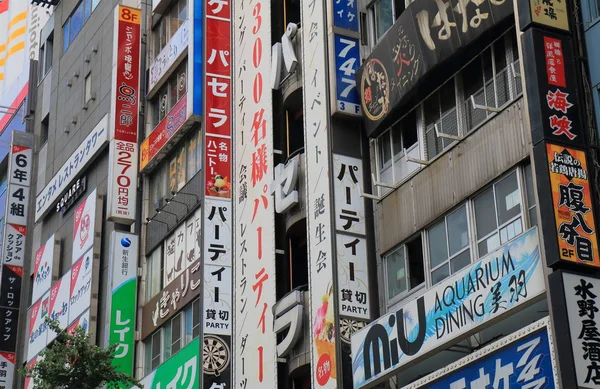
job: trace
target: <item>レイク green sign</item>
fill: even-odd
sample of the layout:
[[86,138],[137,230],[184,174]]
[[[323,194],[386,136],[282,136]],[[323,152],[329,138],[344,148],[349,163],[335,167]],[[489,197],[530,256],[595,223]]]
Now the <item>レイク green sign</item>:
[[117,345],[115,356],[112,364],[120,371],[132,376],[133,370],[135,319],[136,309],[138,238],[135,234],[113,231],[111,235],[111,250],[110,283],[112,292],[110,310],[110,326],[109,343]]
[[144,389],[153,389],[164,388],[181,389],[198,388],[199,382],[199,338],[195,338],[192,342],[174,355],[142,380],[140,384],[144,385]]

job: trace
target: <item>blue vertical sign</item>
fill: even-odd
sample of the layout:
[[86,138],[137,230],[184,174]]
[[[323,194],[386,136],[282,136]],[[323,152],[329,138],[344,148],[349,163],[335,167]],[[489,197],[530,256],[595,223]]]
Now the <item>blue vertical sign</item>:
[[[335,54],[336,93],[336,111],[353,115],[361,115],[361,109],[360,100],[355,79],[355,74],[360,64],[359,42],[358,39],[348,37],[335,34],[334,38]],[[348,0],[340,0],[345,3]]]
[[203,42],[204,28],[203,24],[204,18],[204,14],[203,10],[204,6],[204,0],[194,0],[193,31],[192,44],[194,45],[193,54],[193,58],[190,58],[192,65],[187,66],[193,66],[193,78],[194,78],[190,84],[192,87],[192,113],[195,115],[202,116],[203,112],[203,86],[204,82],[203,77],[203,71],[204,49]]
[[358,20],[358,11],[357,0],[334,0],[333,8],[334,16],[334,26],[340,28],[349,30],[354,32],[358,32],[359,27]]

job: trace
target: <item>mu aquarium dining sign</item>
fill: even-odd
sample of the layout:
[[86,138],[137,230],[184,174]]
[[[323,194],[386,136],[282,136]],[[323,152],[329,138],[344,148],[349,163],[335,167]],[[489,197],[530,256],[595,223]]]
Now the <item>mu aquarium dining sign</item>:
[[524,304],[532,302],[545,291],[543,267],[541,259],[537,229],[533,228],[495,251],[409,302],[401,308],[382,317],[352,336],[352,367],[354,388],[361,388],[368,384],[375,384],[398,372],[401,367],[465,336],[470,332]]

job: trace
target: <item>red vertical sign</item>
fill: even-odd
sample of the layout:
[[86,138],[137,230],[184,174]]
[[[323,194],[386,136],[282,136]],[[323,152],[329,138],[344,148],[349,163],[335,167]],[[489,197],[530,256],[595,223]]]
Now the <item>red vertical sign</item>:
[[544,41],[546,64],[546,68],[548,80],[548,84],[566,88],[566,82],[564,60],[562,50],[562,45],[560,40],[552,37],[544,36]]

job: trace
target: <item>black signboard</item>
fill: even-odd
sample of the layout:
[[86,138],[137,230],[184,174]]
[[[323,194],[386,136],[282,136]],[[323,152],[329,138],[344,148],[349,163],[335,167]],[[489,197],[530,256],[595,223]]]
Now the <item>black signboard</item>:
[[56,211],[64,215],[65,212],[69,210],[87,189],[87,179],[85,176],[77,179],[69,188],[65,193],[57,202],[56,207]]
[[543,140],[570,146],[585,147],[584,129],[580,120],[576,73],[574,61],[574,55],[572,42],[570,38],[547,32],[534,28],[529,28],[522,36],[522,47],[524,62],[524,69],[527,76],[526,86],[532,137],[532,141],[534,145]]
[[[231,387],[231,378],[232,374],[231,361],[232,357],[231,350],[231,336],[221,335],[207,334],[202,337],[201,355],[203,355],[203,375],[203,388],[226,389]],[[242,351],[246,340],[241,339]]]
[[41,6],[48,6],[48,7],[52,6],[56,6],[61,1],[59,0],[31,0],[31,4]]
[[0,281],[0,306],[11,308],[19,308],[20,304],[21,284],[22,284],[23,268],[21,267],[6,265],[2,265],[2,273]]
[[462,0],[422,0],[411,3],[374,49],[371,55],[357,71],[356,80],[359,88],[367,133],[370,137],[393,109],[402,102],[404,97],[418,85],[423,76],[509,16],[513,14],[513,2],[508,0],[489,0],[478,5],[474,2]]
[[0,307],[0,351],[9,352],[16,352],[16,347],[17,335],[19,310],[5,307]]

